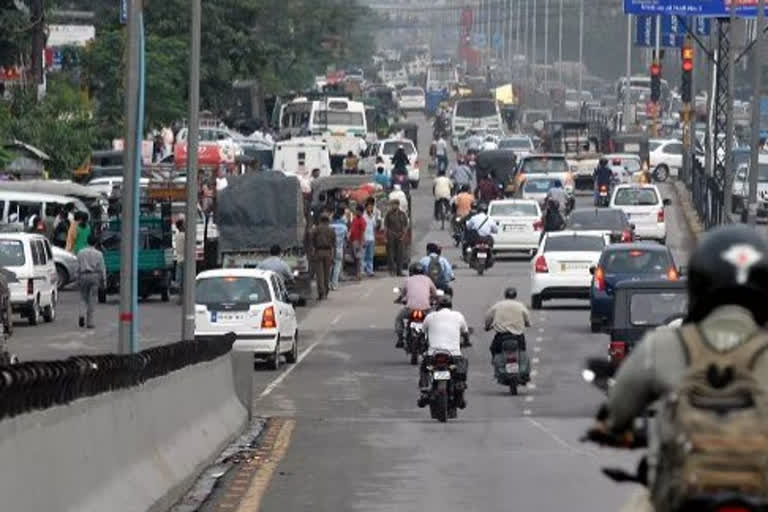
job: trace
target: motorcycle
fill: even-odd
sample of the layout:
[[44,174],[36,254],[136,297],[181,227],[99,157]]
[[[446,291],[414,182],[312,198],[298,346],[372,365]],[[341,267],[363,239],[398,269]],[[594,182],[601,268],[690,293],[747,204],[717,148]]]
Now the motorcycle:
[[462,242],[464,238],[465,222],[463,218],[459,216],[455,216],[453,220],[452,227],[453,232],[452,236],[454,240],[455,246],[458,247]]
[[439,351],[427,358],[426,367],[429,380],[429,401],[430,413],[432,418],[444,423],[450,418],[456,418],[458,405],[457,396],[457,383],[454,374],[456,370],[456,365],[453,356],[447,352]]
[[521,372],[526,362],[524,353],[520,350],[517,337],[510,334],[506,339],[503,340],[502,351],[493,357],[494,372],[497,383],[504,386],[508,386],[511,394],[518,395],[518,386],[523,385],[526,383],[522,377]]
[[423,326],[423,322],[427,312],[420,310],[411,310],[405,322],[405,335],[406,337],[404,350],[410,357],[410,363],[414,365],[418,364],[418,357],[426,351],[426,341]]
[[477,271],[478,275],[482,276],[486,269],[490,268],[492,266],[491,257],[491,247],[487,242],[479,241],[466,249],[469,265]]
[[598,191],[596,203],[596,206],[601,207],[608,207],[610,202],[610,193],[608,185],[600,185]]

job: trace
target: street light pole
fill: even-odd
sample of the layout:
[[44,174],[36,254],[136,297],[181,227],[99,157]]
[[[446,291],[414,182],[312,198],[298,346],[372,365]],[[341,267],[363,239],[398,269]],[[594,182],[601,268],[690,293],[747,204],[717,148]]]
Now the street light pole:
[[532,65],[533,63],[532,71],[532,75],[534,84],[536,83],[537,47],[537,0],[532,0]]
[[199,96],[201,41],[201,0],[191,0],[190,55],[189,111],[188,140],[188,153],[186,187],[186,201],[184,263],[182,323],[182,340],[194,340],[195,318],[196,235],[198,184],[198,152],[199,130]]
[[558,80],[562,86],[563,80],[563,12],[564,0],[560,0],[559,5],[558,35]]
[[757,214],[757,189],[759,172],[758,168],[759,164],[760,120],[760,99],[761,77],[763,64],[762,59],[764,45],[763,40],[763,32],[765,24],[765,0],[759,0],[756,28],[756,39],[753,51],[753,62],[751,120],[751,152],[748,197],[748,213],[747,220],[749,225],[755,226]]
[[549,47],[548,49],[549,37],[549,0],[544,0],[544,66],[544,82],[546,83],[548,80],[548,55]]
[[623,92],[623,123],[624,131],[628,133],[631,114],[630,113],[631,76],[632,34],[632,15],[627,15],[627,33],[626,56],[626,80]]
[[579,9],[579,59],[578,82],[578,88],[580,96],[583,89],[583,70],[584,66],[583,59],[584,26],[584,0],[580,0]]

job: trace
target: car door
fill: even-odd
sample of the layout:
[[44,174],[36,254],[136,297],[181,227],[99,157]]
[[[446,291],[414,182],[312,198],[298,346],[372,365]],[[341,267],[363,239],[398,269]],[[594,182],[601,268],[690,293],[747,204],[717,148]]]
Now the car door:
[[46,258],[46,267],[48,271],[50,291],[52,295],[58,288],[58,272],[57,274],[52,248],[48,240],[41,240]]
[[40,265],[35,265],[34,272],[35,278],[40,285],[41,305],[48,305],[52,299],[52,292],[56,283],[55,266],[53,272],[51,271],[52,263],[45,249],[44,240],[38,239],[33,241],[33,250],[37,251],[39,255],[37,259]]
[[[281,340],[292,339],[293,333],[291,330],[291,321],[288,309],[287,294],[280,278],[273,274],[270,279],[273,292],[274,302],[277,312],[278,324],[278,328]],[[285,351],[287,347],[283,346],[281,350]]]
[[673,142],[662,147],[662,153],[664,156],[664,160],[671,168],[680,169],[682,166],[682,152],[683,148],[681,143]]

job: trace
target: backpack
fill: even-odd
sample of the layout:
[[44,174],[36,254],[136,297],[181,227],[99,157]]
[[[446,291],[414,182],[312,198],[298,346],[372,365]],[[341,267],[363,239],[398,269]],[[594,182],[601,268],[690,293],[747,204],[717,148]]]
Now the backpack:
[[651,490],[655,509],[661,511],[676,510],[692,497],[717,493],[729,492],[768,499],[768,396],[753,372],[755,363],[768,347],[768,332],[762,331],[746,342],[723,353],[716,352],[705,343],[697,325],[689,324],[680,328],[679,335],[688,360],[679,388],[664,399],[658,417],[659,450],[659,463]]
[[432,254],[434,255],[430,255],[429,260],[426,271],[427,276],[431,279],[435,286],[439,286],[442,281],[442,266],[439,259],[439,256]]

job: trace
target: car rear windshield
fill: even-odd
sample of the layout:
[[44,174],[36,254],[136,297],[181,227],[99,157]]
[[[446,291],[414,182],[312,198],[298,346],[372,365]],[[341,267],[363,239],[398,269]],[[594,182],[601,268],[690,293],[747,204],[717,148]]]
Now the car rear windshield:
[[568,220],[567,227],[572,230],[612,230],[610,231],[623,230],[626,226],[626,220],[622,212],[618,210],[595,209],[587,211],[576,211],[572,212]]
[[551,252],[555,251],[566,252],[577,252],[581,251],[594,252],[601,252],[605,246],[605,242],[602,236],[592,236],[575,235],[571,236],[564,236],[548,237],[545,245],[544,252]]
[[630,320],[632,325],[639,326],[656,326],[661,325],[667,321],[673,316],[686,313],[688,304],[688,295],[683,291],[668,292],[655,291],[651,292],[641,292],[633,294],[630,301]]
[[499,217],[510,217],[519,216],[538,217],[539,213],[535,204],[531,203],[505,203],[495,204],[491,203],[489,210],[489,215],[492,217],[496,216]]
[[496,115],[496,103],[492,100],[465,100],[457,103],[456,108],[456,117],[471,118],[479,118],[488,117]]
[[422,89],[416,88],[405,88],[401,90],[400,94],[402,97],[409,96],[416,97],[420,96],[424,96],[424,92]]
[[264,304],[272,300],[268,284],[265,279],[249,277],[215,277],[199,279],[196,284],[196,303],[208,306],[214,306],[252,304]]
[[409,142],[400,142],[395,141],[391,142],[385,142],[382,148],[382,154],[387,155],[394,155],[400,145],[402,145],[406,155],[412,155],[415,151],[413,144]]
[[606,273],[637,274],[664,274],[672,265],[670,257],[666,251],[656,250],[634,249],[618,250],[612,251],[604,255],[603,267]]
[[22,266],[25,262],[25,258],[22,241],[16,240],[0,239],[0,266],[7,267]]
[[568,165],[565,159],[559,158],[526,158],[522,166],[522,171],[529,174],[534,173],[557,172],[568,172]]
[[543,180],[527,180],[524,186],[524,191],[530,193],[544,193],[548,192],[551,188],[562,188],[562,184],[560,180],[554,179],[547,179]]
[[659,204],[659,199],[655,190],[651,188],[622,188],[617,191],[614,204],[618,206],[651,206]]
[[529,139],[519,138],[521,139],[502,139],[499,143],[499,149],[531,149],[531,143]]

